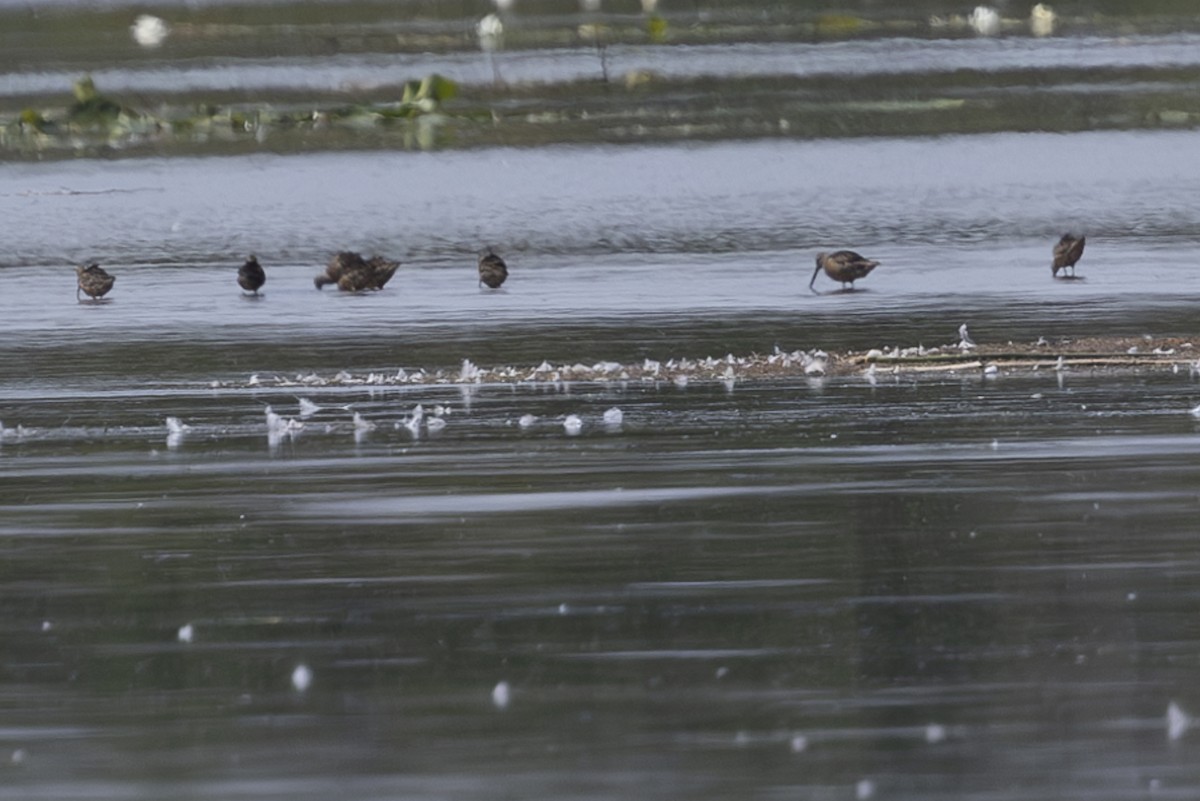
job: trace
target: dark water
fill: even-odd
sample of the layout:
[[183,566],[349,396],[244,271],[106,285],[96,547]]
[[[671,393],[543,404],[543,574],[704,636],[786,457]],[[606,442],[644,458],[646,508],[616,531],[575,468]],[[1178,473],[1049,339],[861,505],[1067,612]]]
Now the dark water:
[[[395,383],[397,373],[456,376],[465,360],[486,367],[713,358],[771,351],[953,343],[963,322],[981,344],[1107,334],[1196,337],[1197,136],[1187,129],[479,149],[448,153],[340,152],[1,163],[0,350],[0,798],[421,798],[1190,799],[1200,793],[1193,714],[1199,714],[1200,484],[1200,355],[1181,347],[1177,369],[1113,373],[1084,370],[690,381]],[[339,248],[385,253],[405,263],[385,291],[357,297],[313,290],[311,276]],[[808,291],[815,252],[852,246],[884,263],[852,294]],[[1086,42],[1013,39],[938,44],[949,54],[1026,51],[1031,64]],[[1065,229],[1088,234],[1078,282],[1050,279],[1050,246]],[[72,266],[97,259],[118,277],[108,300],[77,303]],[[885,51],[903,72],[911,40],[845,43],[851,67],[869,71]],[[476,289],[475,256],[490,245],[507,257],[513,276],[500,293]],[[773,75],[795,50],[742,44],[723,52],[722,70],[748,54]],[[252,251],[268,269],[263,298],[240,297],[234,269]],[[269,437],[266,406],[304,428]],[[1133,38],[1160,64],[1174,39]],[[7,79],[10,97],[43,80],[32,70]],[[301,397],[321,407],[301,419]],[[171,437],[167,416],[189,427]]]

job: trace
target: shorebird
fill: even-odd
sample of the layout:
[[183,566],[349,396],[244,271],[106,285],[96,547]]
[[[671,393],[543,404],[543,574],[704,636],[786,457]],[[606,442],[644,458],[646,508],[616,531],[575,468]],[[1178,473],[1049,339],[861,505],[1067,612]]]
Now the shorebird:
[[255,255],[251,254],[239,269],[237,279],[238,283],[242,289],[258,295],[258,291],[264,284],[266,279],[265,272],[257,260]]
[[[1081,236],[1077,238],[1068,233],[1063,235],[1053,249],[1052,275],[1056,277],[1059,269],[1064,269],[1064,278],[1075,278],[1075,265],[1081,257],[1085,246],[1086,236]],[[1065,272],[1069,267],[1070,271],[1069,277]]]
[[816,278],[822,269],[831,278],[842,283],[844,288],[847,283],[852,290],[855,280],[866,277],[880,262],[867,259],[855,252],[847,250],[841,250],[830,254],[818,253],[816,260],[816,267],[809,285],[812,290]]
[[101,298],[111,290],[115,281],[115,277],[109,274],[97,264],[77,267],[77,300],[81,290],[94,300]]
[[315,277],[314,284],[318,290],[327,284],[336,284],[339,290],[353,292],[382,289],[399,267],[399,262],[390,261],[379,256],[374,256],[365,261],[359,253],[343,251],[336,254],[330,261],[324,273]]
[[502,258],[496,254],[489,248],[488,252],[480,257],[478,261],[479,281],[480,286],[485,285],[492,289],[499,288],[507,278],[508,272],[506,264]]

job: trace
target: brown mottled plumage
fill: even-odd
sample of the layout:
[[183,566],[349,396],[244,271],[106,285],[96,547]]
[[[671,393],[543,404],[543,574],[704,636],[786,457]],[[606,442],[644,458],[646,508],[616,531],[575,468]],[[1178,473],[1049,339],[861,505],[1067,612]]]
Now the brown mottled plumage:
[[479,282],[481,286],[485,285],[492,289],[500,288],[508,276],[507,266],[503,259],[489,248],[488,252],[480,257],[478,261]]
[[330,261],[324,273],[315,277],[314,284],[319,290],[326,284],[336,284],[339,290],[353,292],[382,289],[399,267],[399,262],[393,262],[376,255],[365,261],[357,252],[342,251],[336,254]]
[[[1052,275],[1056,277],[1059,269],[1064,269],[1064,277],[1075,277],[1075,265],[1081,257],[1085,246],[1086,236],[1081,236],[1077,238],[1068,233],[1063,235],[1053,249]],[[1066,275],[1065,270],[1070,268],[1070,276]]]
[[264,285],[266,279],[265,272],[257,260],[255,255],[251,254],[239,269],[237,279],[239,286],[244,290],[258,294],[258,290]]
[[866,277],[880,262],[867,259],[855,252],[847,250],[842,250],[827,254],[823,252],[818,254],[816,258],[816,268],[810,281],[810,290],[822,268],[829,277],[842,283],[844,288],[847,283],[853,289],[854,280]]
[[94,300],[101,298],[111,290],[115,281],[115,277],[109,274],[97,264],[95,263],[85,266],[76,267],[77,277],[77,300],[81,290]]

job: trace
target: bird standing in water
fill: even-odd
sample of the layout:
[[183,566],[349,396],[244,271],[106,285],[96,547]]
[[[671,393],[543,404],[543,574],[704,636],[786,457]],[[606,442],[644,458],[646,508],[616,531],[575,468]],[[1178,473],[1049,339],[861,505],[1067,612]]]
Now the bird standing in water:
[[399,267],[399,262],[390,261],[379,256],[374,256],[365,261],[359,253],[343,251],[336,254],[330,261],[324,273],[315,277],[314,284],[318,290],[327,284],[336,284],[340,290],[351,292],[382,289]]
[[100,299],[111,290],[115,281],[115,277],[111,275],[97,264],[94,263],[86,266],[80,266],[76,268],[77,276],[77,300],[81,291],[94,300]]
[[[1068,233],[1063,235],[1053,249],[1052,275],[1056,277],[1060,268],[1064,270],[1064,278],[1075,278],[1075,265],[1081,257],[1085,246],[1086,236],[1081,236],[1077,238]],[[1069,267],[1070,275],[1065,274]]]
[[258,290],[264,285],[266,279],[265,272],[257,260],[255,255],[251,254],[239,269],[237,279],[239,286],[244,290],[251,292],[255,295],[259,294]]
[[485,285],[492,289],[500,288],[508,276],[507,266],[503,259],[489,248],[488,252],[480,257],[478,262],[479,282],[480,286]]
[[867,259],[854,251],[841,250],[828,254],[823,252],[818,254],[816,258],[816,267],[809,285],[811,290],[822,268],[829,277],[842,283],[844,288],[849,284],[849,289],[853,289],[853,282],[868,275],[880,262]]

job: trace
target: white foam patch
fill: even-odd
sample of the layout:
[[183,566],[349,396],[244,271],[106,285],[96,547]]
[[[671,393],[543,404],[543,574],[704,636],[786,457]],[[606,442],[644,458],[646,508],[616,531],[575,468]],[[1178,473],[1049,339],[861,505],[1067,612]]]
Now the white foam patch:
[[494,706],[498,709],[507,709],[511,701],[511,689],[508,681],[500,681],[494,687],[492,693],[492,701]]
[[291,682],[294,689],[298,692],[306,692],[311,686],[313,679],[313,674],[310,668],[303,664],[299,664],[294,669],[291,675]]

